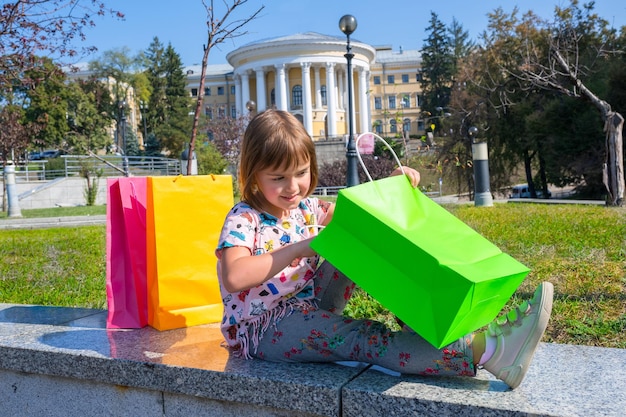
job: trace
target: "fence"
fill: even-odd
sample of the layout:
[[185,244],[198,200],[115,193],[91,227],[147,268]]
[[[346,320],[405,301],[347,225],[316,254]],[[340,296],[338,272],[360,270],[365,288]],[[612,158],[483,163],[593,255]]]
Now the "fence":
[[[48,161],[30,161],[26,164],[16,166],[16,182],[47,181],[65,177],[76,177],[81,175],[81,171],[86,168],[93,172],[101,172],[103,177],[117,176],[124,175],[124,156],[83,156],[70,155],[63,156],[64,164],[64,169],[47,169]],[[181,173],[181,160],[159,157],[127,156],[126,158],[129,174],[133,176],[153,176],[176,175]]]

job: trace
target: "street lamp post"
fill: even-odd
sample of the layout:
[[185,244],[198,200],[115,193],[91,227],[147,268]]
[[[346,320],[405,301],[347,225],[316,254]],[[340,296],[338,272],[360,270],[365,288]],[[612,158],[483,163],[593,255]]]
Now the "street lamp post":
[[126,126],[125,105],[126,105],[125,101],[121,101],[119,105],[121,115],[120,119],[121,131],[122,141],[121,139],[122,147],[122,151],[123,161],[122,159],[124,176],[129,177],[129,164],[127,155],[126,150],[127,146],[126,139]]
[[487,143],[483,141],[477,141],[475,137],[479,129],[473,126],[468,129],[468,134],[471,141],[474,174],[475,194],[474,196],[475,206],[493,206],[493,201],[490,189],[488,158],[488,152]]
[[347,118],[349,127],[348,132],[348,140],[346,156],[347,160],[347,186],[350,187],[359,184],[357,165],[357,152],[353,129],[353,122],[352,118],[353,110],[352,84],[353,80],[352,67],[352,59],[355,55],[351,53],[350,36],[357,28],[357,22],[355,17],[351,15],[344,15],[339,22],[339,28],[347,37],[347,53],[343,55],[347,59],[348,91],[348,114]]

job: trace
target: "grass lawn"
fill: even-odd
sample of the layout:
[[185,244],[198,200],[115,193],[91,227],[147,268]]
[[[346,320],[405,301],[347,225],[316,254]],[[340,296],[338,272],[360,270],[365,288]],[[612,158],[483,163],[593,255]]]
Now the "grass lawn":
[[[447,209],[512,256],[528,266],[532,271],[519,288],[508,306],[530,296],[536,285],[547,279],[555,285],[555,299],[553,315],[543,341],[621,348],[626,348],[626,209],[578,205],[525,204],[497,204],[493,207],[475,207],[471,205],[446,205]],[[38,230],[0,230],[0,302],[98,308],[106,308],[105,273],[105,226],[85,226],[77,228],[57,228]],[[393,316],[364,292],[357,292],[346,309],[351,316],[375,318],[393,324]],[[93,208],[59,208],[57,212],[24,210],[22,214],[26,217],[92,214],[105,214],[104,205]],[[75,209],[94,210],[76,214]]]

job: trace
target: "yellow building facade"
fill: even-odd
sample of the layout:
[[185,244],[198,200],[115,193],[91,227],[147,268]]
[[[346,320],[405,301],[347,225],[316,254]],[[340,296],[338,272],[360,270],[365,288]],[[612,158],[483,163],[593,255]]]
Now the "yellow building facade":
[[348,81],[345,37],[338,37],[309,32],[249,43],[227,54],[228,64],[207,66],[204,91],[199,91],[201,68],[196,66],[186,68],[188,90],[193,98],[203,93],[204,113],[209,117],[236,117],[273,108],[289,111],[300,120],[314,140],[345,139],[349,130],[348,121],[352,120],[355,134],[374,131],[383,136],[395,136],[424,133],[420,121],[420,57],[418,51],[394,51],[389,47],[375,47],[352,40],[352,87],[353,113],[352,118],[348,118]]

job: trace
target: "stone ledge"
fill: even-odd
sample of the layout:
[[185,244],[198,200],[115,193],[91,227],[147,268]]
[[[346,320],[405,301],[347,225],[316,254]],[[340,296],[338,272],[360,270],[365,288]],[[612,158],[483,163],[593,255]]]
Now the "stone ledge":
[[[137,330],[105,330],[106,312],[99,310],[0,304],[0,395],[3,399],[3,415],[19,415],[30,409],[29,415],[86,415],[82,410],[91,409],[90,415],[202,415],[307,416],[456,415],[461,416],[479,413],[497,416],[529,415],[572,416],[621,416],[626,408],[626,350],[567,345],[541,344],[527,377],[518,389],[512,391],[482,370],[476,378],[459,378],[392,376],[362,367],[347,367],[331,364],[280,364],[232,358],[222,344],[222,337],[216,324],[161,332],[148,327]],[[141,404],[142,414],[137,414],[137,404]]]

